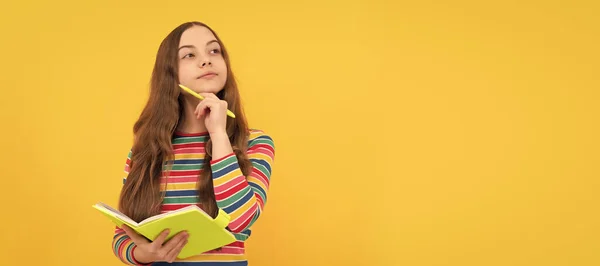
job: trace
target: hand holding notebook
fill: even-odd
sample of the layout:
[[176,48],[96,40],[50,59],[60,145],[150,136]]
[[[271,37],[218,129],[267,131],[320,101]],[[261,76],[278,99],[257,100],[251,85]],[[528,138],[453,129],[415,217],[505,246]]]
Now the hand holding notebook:
[[[174,256],[178,258],[182,259],[203,253],[226,245],[236,241],[235,236],[226,228],[229,223],[230,218],[228,214],[221,209],[215,219],[214,219],[197,206],[193,205],[169,212],[150,217],[138,223],[134,221],[119,211],[103,203],[98,203],[92,206],[107,217],[115,224],[125,230],[132,239],[139,246],[144,246],[144,251],[156,254],[148,256],[163,259],[170,259]],[[178,254],[172,255],[179,250]]]
[[152,242],[143,236],[137,233],[130,227],[125,224],[121,227],[137,246],[135,253],[136,260],[142,263],[146,263],[158,261],[165,261],[171,263],[175,260],[185,245],[187,244],[189,235],[184,231],[178,233],[167,242],[166,239],[170,232],[170,230],[166,229]]

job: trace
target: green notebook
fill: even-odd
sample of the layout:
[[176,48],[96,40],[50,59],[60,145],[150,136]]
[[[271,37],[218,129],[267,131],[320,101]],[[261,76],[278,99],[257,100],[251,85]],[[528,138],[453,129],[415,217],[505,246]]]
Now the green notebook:
[[197,206],[193,205],[147,218],[141,222],[137,223],[117,210],[101,202],[92,206],[97,209],[118,226],[125,224],[140,234],[153,241],[164,229],[170,229],[170,233],[166,240],[170,239],[177,233],[185,230],[189,233],[188,242],[181,251],[177,258],[182,259],[221,247],[236,241],[235,235],[225,228],[229,223],[230,217],[227,213],[220,209],[217,217],[214,219]]

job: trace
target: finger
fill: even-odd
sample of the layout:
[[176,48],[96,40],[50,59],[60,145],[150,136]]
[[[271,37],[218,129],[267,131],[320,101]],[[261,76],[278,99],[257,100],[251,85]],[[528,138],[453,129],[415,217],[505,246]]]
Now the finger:
[[177,257],[185,245],[187,244],[188,240],[186,239],[182,241],[180,241],[180,242],[176,247],[168,252],[166,256],[168,262],[173,262]]
[[227,102],[218,98],[215,94],[211,93],[201,93],[205,98],[205,100],[215,100],[217,104],[218,103],[224,105],[226,108],[227,106]]
[[227,109],[228,107],[228,102],[220,99],[216,98],[216,95],[215,98],[206,98],[205,101],[208,100],[212,101],[213,105],[212,103],[211,107],[224,107],[222,108]]
[[131,239],[135,244],[139,246],[140,245],[145,244],[150,242],[144,237],[140,235],[127,225],[123,225],[122,228],[125,232]]
[[203,115],[206,108],[207,108],[207,103],[211,100],[204,99],[197,105],[196,110],[196,114],[197,118],[198,118]]
[[159,235],[152,243],[153,246],[158,247],[162,246],[162,245],[168,236],[170,232],[170,230],[168,229],[164,229]]
[[196,111],[197,112],[196,115],[198,119],[203,116],[207,114],[214,108],[218,105],[218,101],[217,101],[213,99],[208,99],[208,98],[204,100],[199,104],[198,105]]
[[207,107],[208,109],[206,99],[199,104],[198,105],[196,108],[195,114],[197,119],[198,119],[204,115],[206,111]]
[[163,247],[167,252],[172,250],[173,249],[181,242],[185,240],[187,240],[188,234],[185,232],[180,232],[174,237],[166,243]]

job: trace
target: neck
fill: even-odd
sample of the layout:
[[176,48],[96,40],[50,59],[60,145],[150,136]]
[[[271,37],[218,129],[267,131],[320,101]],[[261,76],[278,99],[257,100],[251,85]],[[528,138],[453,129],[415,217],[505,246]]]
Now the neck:
[[177,131],[185,133],[202,133],[207,131],[206,127],[204,123],[203,119],[197,119],[194,113],[196,108],[200,101],[199,99],[186,97],[183,102],[183,120],[178,124]]

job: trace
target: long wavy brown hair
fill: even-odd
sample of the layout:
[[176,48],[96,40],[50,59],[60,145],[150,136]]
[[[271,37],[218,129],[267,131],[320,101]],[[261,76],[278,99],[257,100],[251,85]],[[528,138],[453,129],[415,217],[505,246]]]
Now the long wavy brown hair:
[[[228,116],[226,130],[244,175],[248,175],[251,170],[251,165],[246,154],[249,131],[246,119],[241,104],[240,96],[234,76],[232,72],[228,53],[217,34],[206,24],[199,22],[187,22],[174,29],[161,43],[157,53],[151,79],[149,98],[133,128],[134,139],[130,164],[130,170],[121,192],[119,200],[119,210],[137,222],[160,213],[160,207],[164,197],[160,189],[160,183],[164,168],[168,181],[168,173],[174,158],[172,147],[172,139],[179,124],[184,118],[184,96],[178,86],[178,63],[177,52],[180,39],[184,31],[194,26],[200,26],[205,27],[211,31],[220,43],[223,56],[227,66],[227,78],[225,86],[217,95],[220,99],[227,101],[229,109],[236,115],[235,119]],[[198,196],[202,209],[215,218],[218,212],[213,186],[211,169],[210,165],[212,144],[209,138],[205,146],[207,153],[204,160],[204,166],[199,177]]]

